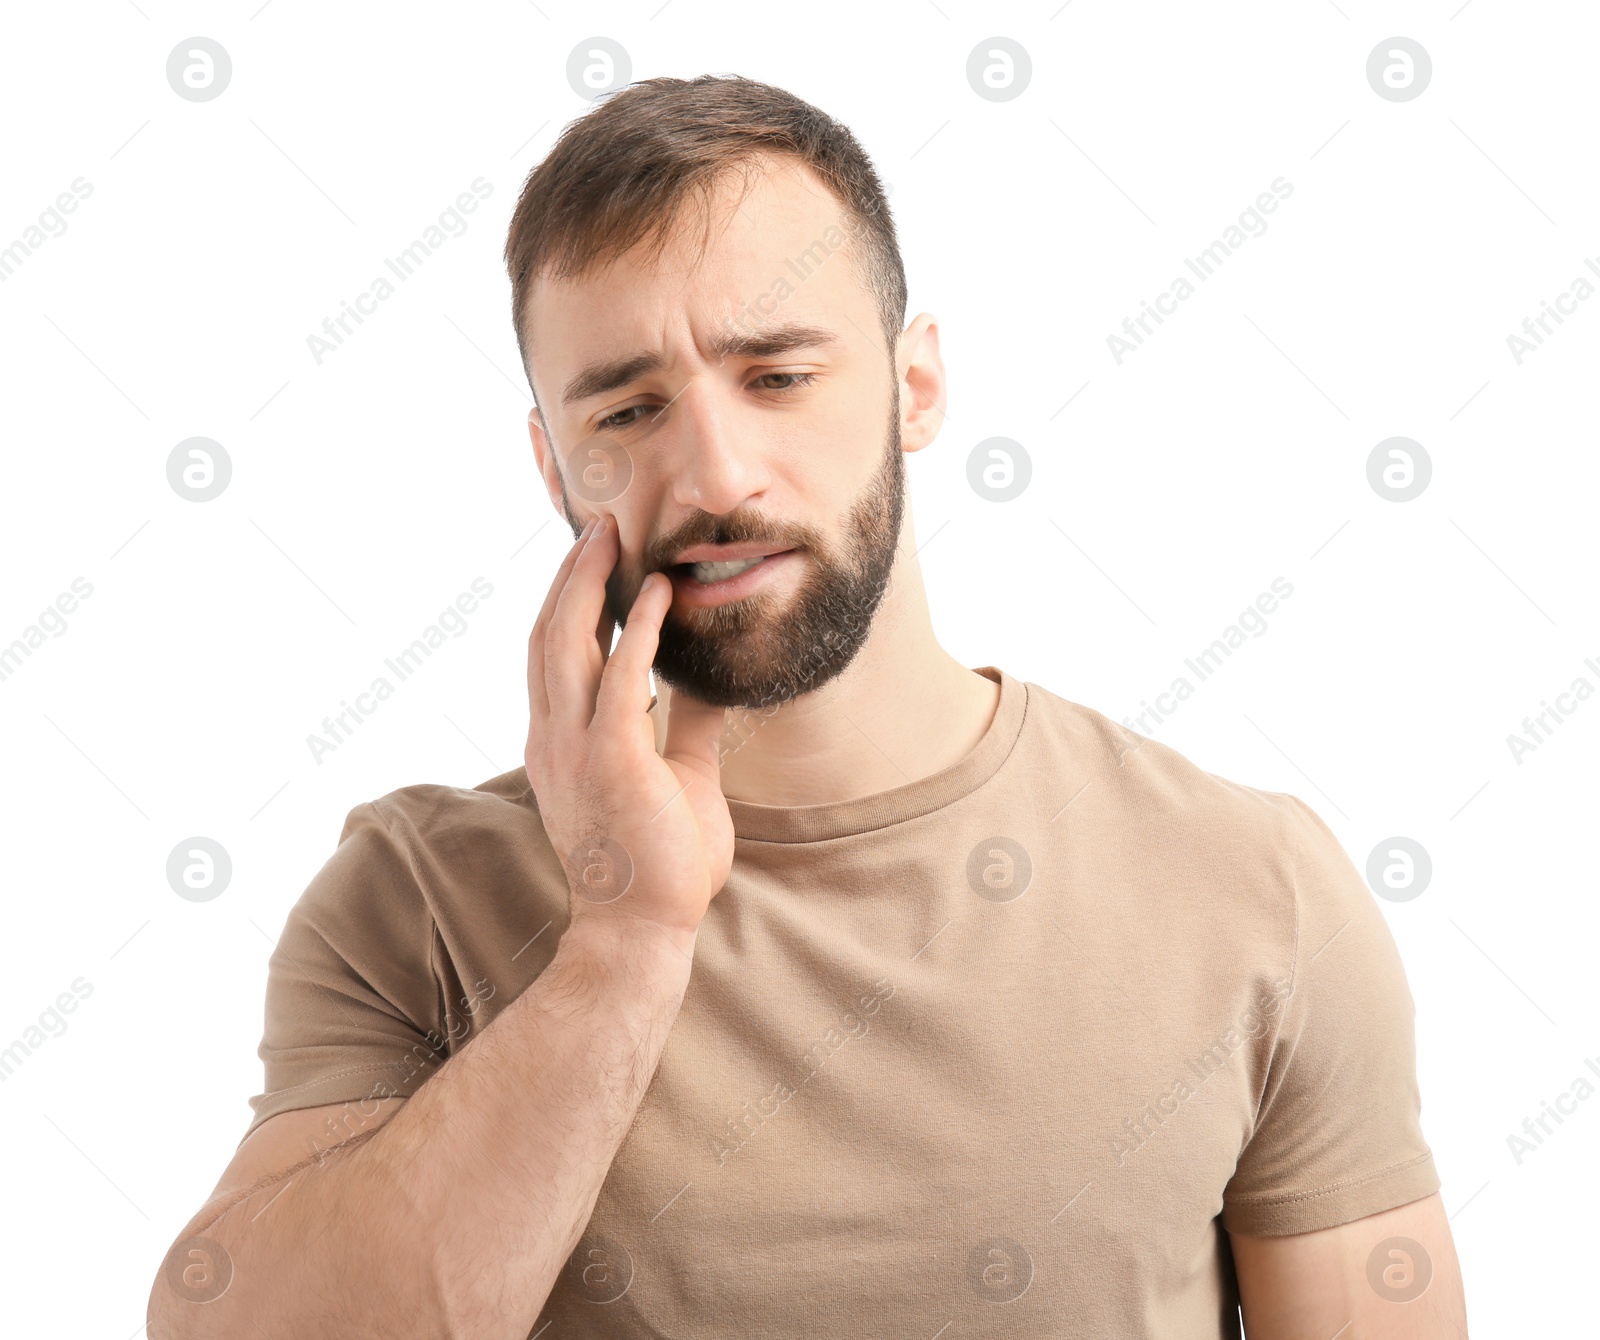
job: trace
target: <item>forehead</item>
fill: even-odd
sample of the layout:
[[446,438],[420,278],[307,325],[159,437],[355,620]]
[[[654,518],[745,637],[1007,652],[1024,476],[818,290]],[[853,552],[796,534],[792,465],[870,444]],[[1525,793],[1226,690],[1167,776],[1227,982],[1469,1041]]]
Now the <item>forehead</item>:
[[803,321],[850,332],[852,323],[865,330],[875,325],[874,298],[865,286],[847,211],[820,178],[804,163],[766,159],[751,182],[735,171],[718,181],[703,209],[697,200],[683,206],[658,254],[648,256],[640,245],[582,275],[563,280],[543,275],[532,285],[527,306],[529,354],[543,390],[549,391],[566,370],[624,348],[658,347],[679,333],[703,338],[731,321],[745,328],[759,328],[764,320]]

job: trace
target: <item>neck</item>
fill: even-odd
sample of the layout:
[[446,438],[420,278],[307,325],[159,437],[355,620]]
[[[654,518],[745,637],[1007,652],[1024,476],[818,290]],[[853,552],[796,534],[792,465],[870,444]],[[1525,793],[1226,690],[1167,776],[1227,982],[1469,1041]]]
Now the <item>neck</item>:
[[[907,506],[892,581],[875,615],[869,638],[844,672],[824,686],[802,694],[767,714],[729,709],[723,738],[722,789],[729,798],[765,805],[793,807],[849,800],[902,786],[953,765],[973,749],[988,728],[999,701],[999,685],[950,657],[934,637]],[[671,699],[671,687],[658,681],[655,720],[658,749],[663,747]]]

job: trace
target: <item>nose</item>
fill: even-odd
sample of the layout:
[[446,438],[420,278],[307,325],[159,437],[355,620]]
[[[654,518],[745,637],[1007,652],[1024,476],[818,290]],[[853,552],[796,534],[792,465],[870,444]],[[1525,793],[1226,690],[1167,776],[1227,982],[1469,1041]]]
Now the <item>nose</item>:
[[766,488],[765,470],[755,443],[742,427],[740,415],[715,377],[693,378],[668,408],[673,501],[684,506],[720,515],[737,509]]

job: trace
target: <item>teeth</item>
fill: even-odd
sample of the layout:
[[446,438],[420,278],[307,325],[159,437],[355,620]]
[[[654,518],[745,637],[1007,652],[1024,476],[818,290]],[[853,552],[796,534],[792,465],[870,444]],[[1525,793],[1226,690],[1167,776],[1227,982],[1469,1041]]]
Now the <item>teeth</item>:
[[697,562],[690,565],[693,576],[702,583],[712,583],[725,580],[745,571],[763,561],[764,556],[745,560],[721,562]]

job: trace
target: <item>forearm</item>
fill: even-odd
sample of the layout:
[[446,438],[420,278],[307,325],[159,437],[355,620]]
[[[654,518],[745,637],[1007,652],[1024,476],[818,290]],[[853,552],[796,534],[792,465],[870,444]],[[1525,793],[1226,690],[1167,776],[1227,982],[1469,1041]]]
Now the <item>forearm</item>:
[[378,1130],[249,1194],[204,1230],[232,1259],[234,1279],[221,1297],[200,1307],[169,1295],[149,1331],[154,1340],[194,1340],[251,1333],[252,1322],[274,1335],[359,1337],[405,1334],[524,1340],[592,1212],[599,1190],[659,1061],[688,981],[688,955],[651,929],[625,934],[582,923],[564,935],[548,968],[479,1035],[448,1061]]

